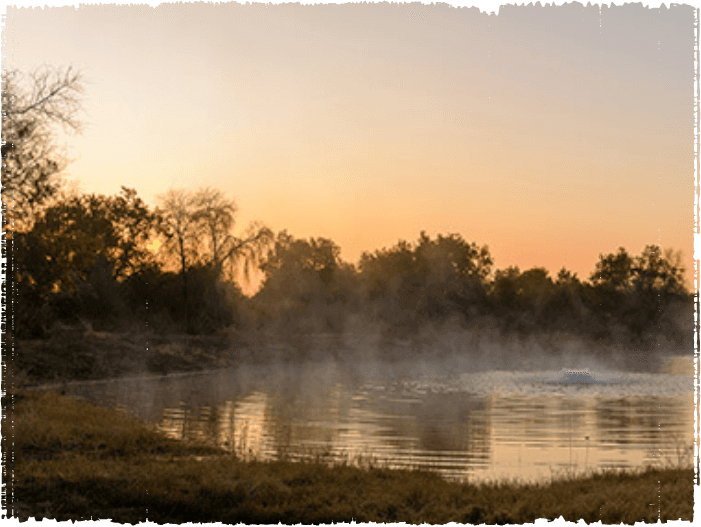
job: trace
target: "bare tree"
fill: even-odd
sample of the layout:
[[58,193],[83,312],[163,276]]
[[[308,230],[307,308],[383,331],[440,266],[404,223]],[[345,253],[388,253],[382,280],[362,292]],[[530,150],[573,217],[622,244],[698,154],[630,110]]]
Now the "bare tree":
[[69,67],[65,69],[43,68],[27,75],[11,70],[2,72],[2,161],[3,208],[6,214],[18,227],[30,224],[39,208],[60,189],[59,174],[66,164],[65,156],[59,152],[54,134],[55,126],[60,125],[67,131],[80,132],[80,124],[77,117],[80,110],[80,97],[82,93],[82,78],[80,73]]
[[234,235],[233,230],[235,226],[235,215],[238,209],[234,201],[226,198],[222,192],[216,189],[204,188],[195,195],[195,219],[199,223],[200,229],[206,231],[208,237],[210,253],[206,263],[212,265],[218,276],[222,276],[227,265],[230,275],[239,264],[243,265],[244,277],[248,278],[251,267],[255,265],[272,239],[272,232],[266,227],[256,224],[251,224],[241,237]]
[[250,271],[257,266],[272,241],[274,236],[272,232],[269,228],[257,223],[250,224],[241,237],[233,236],[229,237],[226,249],[223,253],[222,262],[229,263],[231,274],[238,265],[242,265],[243,275],[244,279],[248,280],[250,276]]
[[220,273],[224,262],[222,261],[223,251],[230,242],[231,232],[235,224],[235,216],[237,209],[235,202],[226,198],[219,189],[203,188],[196,194],[194,200],[196,208],[195,215],[196,220],[206,232],[209,239],[209,246],[211,254],[211,263]]
[[219,279],[227,278],[233,282],[236,269],[242,264],[244,278],[248,279],[251,270],[259,261],[272,238],[272,232],[266,227],[253,223],[245,230],[242,236],[234,235],[236,203],[217,189],[205,188],[195,193],[185,190],[171,190],[158,198],[159,206],[156,211],[161,233],[164,239],[163,249],[165,254],[178,260],[182,278],[186,322],[189,326],[187,273],[195,263],[211,267]]
[[165,194],[158,197],[159,205],[155,213],[158,219],[159,229],[164,239],[163,248],[167,254],[177,257],[180,263],[183,288],[185,315],[186,322],[189,327],[189,319],[187,285],[187,271],[197,254],[197,225],[195,201],[191,193],[185,190],[171,190]]

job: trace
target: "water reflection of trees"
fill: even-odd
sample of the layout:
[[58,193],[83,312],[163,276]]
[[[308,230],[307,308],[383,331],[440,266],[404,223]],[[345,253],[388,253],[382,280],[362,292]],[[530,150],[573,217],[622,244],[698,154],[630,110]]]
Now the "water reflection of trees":
[[226,400],[216,405],[173,405],[162,411],[161,427],[169,436],[217,445],[244,459],[321,459],[332,462],[371,463],[394,468],[430,468],[450,477],[464,478],[478,471],[539,470],[545,466],[585,466],[589,461],[601,466],[631,466],[665,455],[670,459],[690,441],[691,428],[687,426],[691,413],[689,401],[670,397],[625,398],[498,395],[479,397],[467,394],[427,393],[417,398],[391,389],[351,389],[341,383],[324,383],[312,391],[313,397],[287,391],[276,395],[254,390],[244,397]]
[[599,399],[595,405],[596,425],[601,441],[605,443],[617,445],[629,445],[644,442],[668,446],[672,435],[684,430],[683,424],[687,422],[691,413],[688,402],[679,397],[661,397],[652,396],[641,398]]

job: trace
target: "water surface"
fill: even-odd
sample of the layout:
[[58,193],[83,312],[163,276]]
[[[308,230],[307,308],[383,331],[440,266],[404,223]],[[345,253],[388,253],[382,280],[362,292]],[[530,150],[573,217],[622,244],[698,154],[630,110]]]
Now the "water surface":
[[310,458],[394,467],[422,467],[437,471],[449,478],[474,481],[501,479],[543,480],[566,471],[583,471],[594,468],[633,468],[654,464],[687,462],[693,440],[693,364],[688,357],[675,359],[657,373],[591,372],[592,377],[606,382],[562,382],[565,371],[492,371],[469,373],[452,370],[439,372],[379,363],[359,365],[331,363],[301,366],[251,367],[202,373],[123,379],[70,385],[67,391],[103,405],[121,407],[154,424],[170,437],[195,439],[214,444],[247,459]]

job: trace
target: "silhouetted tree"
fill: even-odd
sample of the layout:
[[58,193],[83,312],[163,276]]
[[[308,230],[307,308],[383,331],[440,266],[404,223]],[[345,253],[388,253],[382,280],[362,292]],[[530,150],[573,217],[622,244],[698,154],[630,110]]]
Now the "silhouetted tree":
[[504,314],[508,311],[521,308],[521,298],[519,288],[519,278],[521,274],[518,266],[511,266],[505,269],[500,269],[495,271],[494,277],[490,285],[490,296],[497,313]]
[[145,267],[152,267],[155,263],[152,252],[147,248],[147,244],[156,235],[158,225],[156,216],[137,194],[136,190],[122,186],[119,194],[105,199],[106,212],[116,236],[118,243],[114,251],[113,259],[115,263],[115,278],[120,279],[140,271]]
[[342,329],[343,311],[353,293],[354,286],[352,282],[354,275],[352,267],[340,259],[340,249],[333,241],[323,238],[296,239],[286,231],[281,231],[277,236],[273,245],[260,265],[265,277],[262,287],[255,297],[256,302],[271,318],[286,321],[291,325],[297,325],[298,329],[317,330]]
[[388,298],[396,298],[404,284],[412,281],[412,277],[416,274],[414,251],[410,243],[400,240],[395,246],[388,249],[384,248],[371,253],[366,251],[362,253],[358,266],[366,288],[366,294],[369,300]]
[[596,265],[595,271],[591,274],[590,280],[594,286],[610,292],[614,291],[624,293],[629,292],[632,286],[633,278],[634,260],[628,253],[625,248],[620,247],[616,254],[601,255]]
[[588,314],[584,299],[584,292],[585,286],[579,279],[576,274],[563,267],[558,273],[557,277],[554,283],[553,293],[550,299],[547,311],[550,323],[555,325],[556,329],[565,330],[569,328],[571,332],[578,331],[585,327]]
[[683,276],[684,270],[681,260],[681,255],[668,250],[664,256],[660,247],[655,245],[647,245],[639,256],[635,258],[632,270],[632,289],[623,303],[620,317],[638,339],[642,338],[643,334],[660,325],[671,303],[682,299],[687,296]]
[[418,326],[418,312],[420,308],[420,291],[422,282],[412,245],[401,239],[394,247],[378,250],[373,253],[366,252],[362,254],[358,265],[361,283],[363,288],[361,294],[367,305],[366,311],[372,319],[381,322],[389,333],[398,332],[402,333],[410,332]]
[[30,230],[37,214],[58,191],[61,185],[59,174],[66,162],[58,150],[53,126],[59,124],[68,130],[78,131],[80,127],[77,118],[79,107],[79,96],[82,90],[80,75],[69,68],[63,71],[44,67],[27,76],[13,70],[2,70],[2,217],[3,232],[6,242],[2,247],[8,263],[6,272],[7,280],[4,301],[7,308],[5,312],[8,334],[23,334],[25,321],[32,320],[31,326],[38,328],[43,315],[33,308],[42,302],[42,294],[35,288],[27,289],[28,282],[21,283],[17,265],[20,258],[27,259],[26,251],[37,251],[17,234]]
[[15,223],[13,229],[25,230],[30,227],[36,213],[50,197],[55,196],[60,186],[59,174],[66,164],[65,158],[58,150],[53,129],[54,125],[62,125],[66,130],[79,131],[80,125],[77,116],[80,109],[80,96],[82,92],[82,80],[80,74],[69,67],[64,70],[49,68],[43,68],[25,76],[14,70],[2,71],[2,153],[3,165],[2,178],[4,215]]
[[468,243],[459,234],[439,235],[434,241],[422,231],[416,245],[401,240],[394,247],[362,254],[359,264],[360,276],[364,285],[363,296],[372,304],[377,316],[389,325],[405,331],[412,331],[418,328],[422,317],[443,320],[454,314],[459,316],[476,315],[482,310],[486,296],[487,278],[491,271],[492,260],[487,247],[479,247],[473,243]]
[[248,276],[251,267],[257,263],[273,236],[268,228],[252,223],[241,236],[234,235],[236,205],[216,189],[205,188],[195,193],[184,190],[171,190],[158,198],[160,203],[157,213],[160,219],[160,230],[164,238],[164,253],[178,260],[181,274],[186,325],[190,330],[191,323],[188,286],[188,272],[194,265],[212,270],[206,274],[216,280],[225,281],[224,271],[227,265],[229,273],[228,279],[232,282],[235,266],[243,264],[244,278]]
[[477,315],[485,308],[487,279],[491,272],[492,259],[486,246],[479,247],[474,243],[468,243],[459,234],[439,235],[434,241],[422,231],[415,252],[416,258],[424,284],[422,309],[427,315],[444,317],[457,310],[464,314]]
[[653,291],[661,291],[666,293],[681,294],[687,293],[684,282],[684,268],[681,253],[669,250],[663,255],[660,247],[656,245],[647,245],[643,250],[640,256],[636,257],[632,272],[633,276],[632,281],[633,288],[640,290]]
[[[97,316],[98,312],[121,303],[116,283],[152,263],[152,256],[146,245],[155,225],[153,215],[132,189],[123,188],[120,195],[114,196],[86,194],[67,197],[50,205],[39,214],[29,231],[16,233],[16,281],[22,296],[24,313],[39,312],[41,307],[60,297],[73,306],[69,319],[80,315],[80,303],[77,298],[101,298],[101,302],[93,302],[92,314]],[[62,317],[70,310],[66,308]]]
[[215,269],[208,265],[195,265],[188,270],[188,284],[190,288],[188,300],[190,304],[190,331],[197,333],[212,333],[219,329],[232,325],[236,320],[237,309],[243,298],[240,288],[234,282],[222,280]]
[[209,239],[210,260],[212,267],[221,273],[224,257],[227,253],[227,249],[232,243],[232,230],[235,224],[236,204],[231,200],[226,199],[219,189],[204,188],[198,191],[194,198],[194,220],[199,223]]
[[634,261],[625,248],[620,247],[616,254],[600,255],[594,271],[590,277],[592,288],[589,300],[600,316],[609,317],[622,306],[624,299],[632,290],[634,273]]
[[[558,286],[554,284],[546,269],[537,267],[521,272],[518,267],[510,267],[503,270],[496,270],[490,289],[490,298],[494,312],[503,319],[507,327],[523,331],[538,330],[545,330],[557,318],[556,304],[558,297]],[[567,280],[571,288],[576,284],[571,275],[560,273],[561,280]]]
[[544,268],[536,267],[523,272],[519,278],[519,284],[520,294],[531,318],[532,324],[542,327],[546,327],[548,320],[546,309],[554,293],[554,285],[548,271]]
[[192,194],[185,190],[175,190],[171,189],[165,194],[158,197],[159,207],[155,210],[158,217],[159,229],[163,236],[164,240],[162,247],[166,254],[176,257],[180,266],[183,297],[183,304],[186,325],[189,329],[190,322],[188,298],[187,271],[192,262],[197,256],[197,248],[200,242],[198,235],[198,225],[196,203]]
[[[618,326],[625,327],[629,334],[629,338],[639,341],[644,340],[645,334],[658,330],[671,302],[686,302],[688,294],[684,286],[683,275],[684,271],[679,253],[668,252],[663,256],[659,246],[647,245],[639,256],[633,258],[622,246],[616,254],[601,255],[595,270],[591,275],[591,289],[584,292],[587,303],[606,327]],[[674,330],[675,324],[665,323]]]

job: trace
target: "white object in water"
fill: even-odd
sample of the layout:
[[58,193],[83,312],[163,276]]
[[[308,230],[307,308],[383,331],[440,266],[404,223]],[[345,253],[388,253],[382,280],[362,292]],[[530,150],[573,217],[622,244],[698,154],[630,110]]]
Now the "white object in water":
[[595,375],[588,370],[563,370],[557,375],[546,380],[547,383],[558,384],[609,384],[615,380],[608,375]]
[[561,382],[572,383],[583,383],[587,384],[592,383],[596,381],[592,375],[588,370],[567,370],[565,375]]

